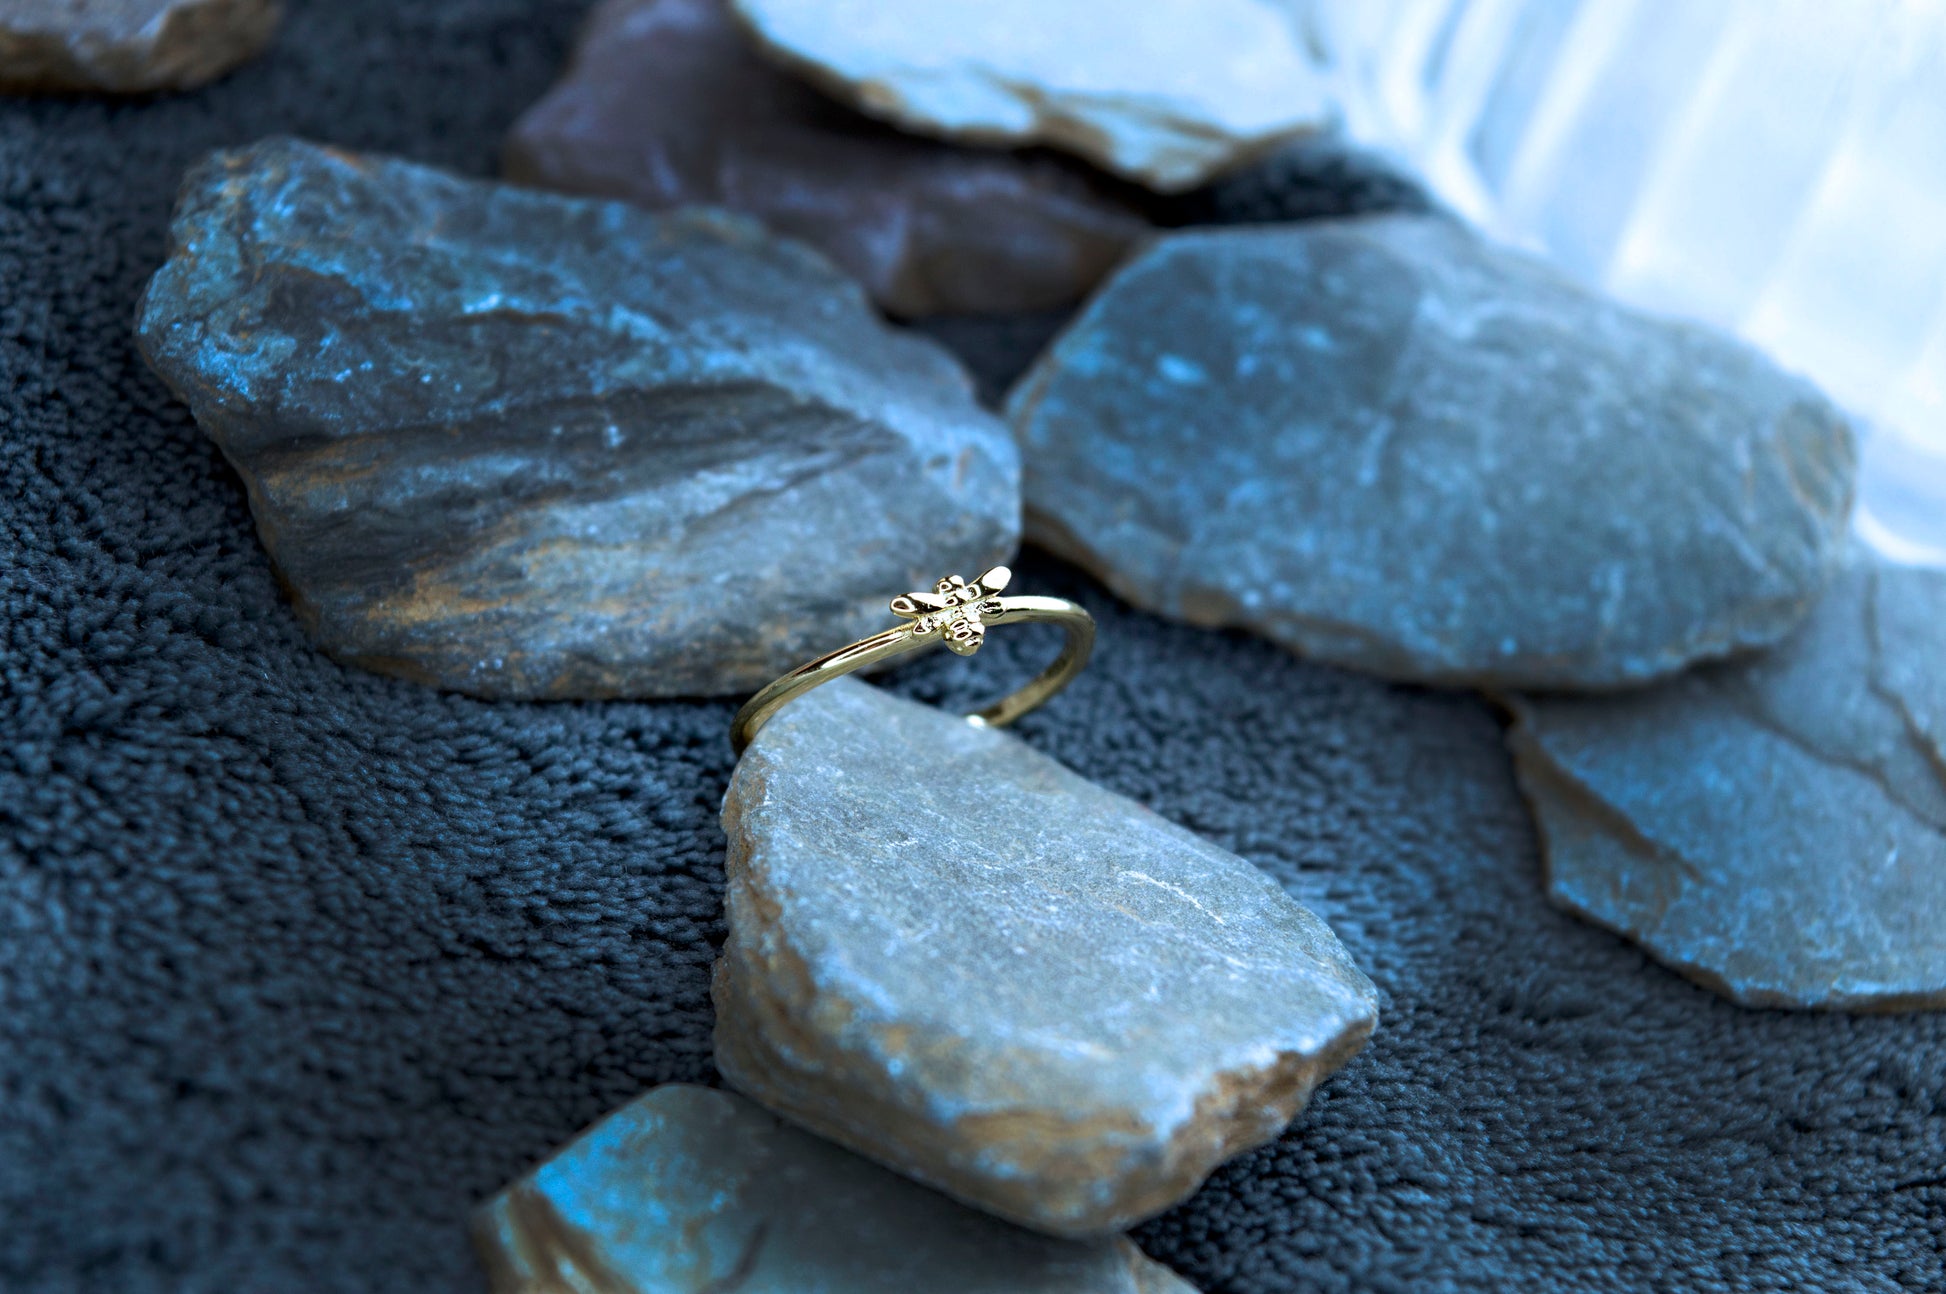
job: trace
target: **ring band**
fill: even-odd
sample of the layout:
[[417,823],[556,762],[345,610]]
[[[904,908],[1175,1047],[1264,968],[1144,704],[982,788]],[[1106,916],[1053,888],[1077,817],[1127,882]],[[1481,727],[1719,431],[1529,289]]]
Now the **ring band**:
[[988,625],[1041,622],[1059,624],[1067,634],[1061,652],[1048,667],[1011,694],[966,716],[970,722],[987,726],[1003,726],[1038,707],[1066,686],[1086,666],[1095,638],[1095,623],[1086,609],[1064,598],[1038,596],[998,597],[1011,578],[1010,569],[998,565],[970,583],[956,575],[938,581],[931,593],[915,592],[892,600],[891,610],[909,622],[815,659],[766,685],[743,705],[732,722],[731,742],[739,756],[771,716],[797,696],[821,684],[879,662],[942,645],[960,655],[972,655],[981,646]]

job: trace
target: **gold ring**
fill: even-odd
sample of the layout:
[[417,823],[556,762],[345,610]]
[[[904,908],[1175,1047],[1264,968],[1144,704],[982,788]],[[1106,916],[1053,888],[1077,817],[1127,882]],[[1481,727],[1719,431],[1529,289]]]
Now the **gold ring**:
[[734,718],[731,736],[734,751],[740,755],[769,718],[792,699],[822,683],[879,662],[941,645],[966,657],[980,648],[988,625],[1045,621],[1060,625],[1067,633],[1063,648],[1050,666],[1007,697],[966,716],[969,722],[987,726],[1002,726],[1033,710],[1062,689],[1083,669],[1091,653],[1095,634],[1094,620],[1084,608],[1064,598],[1035,596],[999,597],[1011,578],[1009,567],[995,566],[970,583],[957,574],[938,581],[931,592],[913,592],[891,600],[890,609],[908,622],[813,660],[765,686],[747,701]]

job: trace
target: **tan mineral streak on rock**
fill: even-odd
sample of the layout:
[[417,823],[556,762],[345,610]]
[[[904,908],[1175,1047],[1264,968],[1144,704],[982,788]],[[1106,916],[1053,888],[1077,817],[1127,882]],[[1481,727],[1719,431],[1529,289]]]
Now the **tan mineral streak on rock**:
[[194,88],[214,79],[259,53],[275,33],[283,8],[274,0],[10,0],[0,8],[0,93],[94,91],[129,94]]
[[810,1129],[978,1207],[1054,1235],[1096,1235],[1131,1225],[1183,1199],[1224,1159],[1279,1135],[1320,1080],[1356,1053],[1375,1021],[1375,993],[1324,926],[1248,864],[1078,777],[1003,734],[845,680],[803,696],[776,716],[744,756],[725,802],[728,940],[714,976],[718,1067],[735,1086]]

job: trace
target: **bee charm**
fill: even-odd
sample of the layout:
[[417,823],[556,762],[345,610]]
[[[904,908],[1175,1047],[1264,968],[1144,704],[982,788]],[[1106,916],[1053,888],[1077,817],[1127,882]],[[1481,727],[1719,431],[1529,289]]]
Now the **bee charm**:
[[1039,623],[1060,627],[1064,634],[1062,649],[1051,664],[1003,697],[965,716],[967,723],[980,728],[1000,728],[1039,706],[1071,681],[1089,660],[1095,637],[1095,622],[1084,608],[1065,598],[1035,595],[999,596],[1013,581],[1007,566],[993,566],[971,582],[957,575],[938,580],[930,592],[914,592],[890,600],[890,610],[903,619],[896,625],[818,657],[777,678],[746,701],[731,723],[731,747],[741,757],[769,719],[795,698],[827,681],[886,662],[944,645],[960,656],[975,655],[992,626]]
[[942,633],[944,645],[957,654],[969,657],[981,647],[987,629],[981,616],[997,614],[1002,608],[997,596],[1011,580],[1011,570],[1005,566],[992,567],[971,583],[956,574],[937,581],[932,592],[913,592],[894,599],[889,606],[895,614],[912,620],[909,630],[914,635]]

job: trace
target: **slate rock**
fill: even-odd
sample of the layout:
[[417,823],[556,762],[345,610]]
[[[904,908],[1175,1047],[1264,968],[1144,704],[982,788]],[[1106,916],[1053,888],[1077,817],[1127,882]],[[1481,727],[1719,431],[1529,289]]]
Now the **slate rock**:
[[556,1294],[568,1290],[620,1294],[914,1294],[1194,1294],[1193,1288],[1120,1237],[1087,1243],[1037,1235],[972,1210],[781,1122],[733,1093],[674,1083],[654,1089],[604,1119],[480,1209],[473,1230],[494,1294]]
[[1709,667],[1643,693],[1610,698],[1519,698],[1510,742],[1545,845],[1549,893],[1556,903],[1635,939],[1660,960],[1746,1006],[1882,1009],[1946,1006],[1946,688],[1938,681],[1946,652],[1946,572],[1884,566],[1862,557],[1838,582],[1801,629],[1768,655]]
[[10,0],[0,8],[0,92],[89,91],[132,93],[193,88],[215,79],[260,52],[273,36],[282,13],[278,0]]
[[1018,457],[1004,427],[975,405],[966,375],[935,346],[884,327],[852,284],[811,253],[730,215],[695,209],[668,215],[466,180],[394,160],[354,156],[293,141],[273,141],[213,157],[188,177],[172,231],[172,250],[140,307],[139,345],[244,477],[259,530],[307,629],[339,660],[491,698],[653,696],[747,691],[804,659],[883,627],[887,591],[1005,558],[1017,540]]
[[1249,863],[1071,772],[1012,736],[847,679],[803,695],[769,721],[737,765],[726,800],[728,939],[714,976],[717,1066],[733,1086],[814,1131],[996,1215],[1061,1236],[1106,1234],[1158,1213],[1190,1194],[1220,1161],[1277,1137],[1323,1078],[1354,1056],[1376,1022],[1376,992],[1328,927]]
[[1025,457],[1029,534],[1095,571],[1136,604],[1201,625],[1250,627],[1310,657],[1403,680],[1526,688],[1599,689],[1644,682],[1705,658],[1776,641],[1801,619],[1839,561],[1856,462],[1849,424],[1819,393],[1738,342],[1703,328],[1647,316],[1583,291],[1527,256],[1493,247],[1442,216],[1389,216],[1171,234],[1118,273],[1013,391],[1008,408]]
[[1047,143],[1161,192],[1181,191],[1334,120],[1336,99],[1328,53],[1303,12],[1276,0],[1149,0],[1133,6],[1113,0],[1069,0],[1054,6],[1034,0],[732,0],[738,12],[770,53],[868,112],[916,131],[986,144]]
[[1109,186],[1057,156],[976,150],[916,139],[857,114],[755,56],[721,0],[609,0],[593,13],[563,80],[517,122],[507,141],[505,164],[509,178],[553,189],[627,199],[656,210],[700,202],[744,212],[819,249],[862,282],[875,300],[895,314],[1039,310],[1081,298],[1147,231],[1147,223]]

